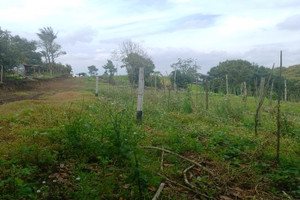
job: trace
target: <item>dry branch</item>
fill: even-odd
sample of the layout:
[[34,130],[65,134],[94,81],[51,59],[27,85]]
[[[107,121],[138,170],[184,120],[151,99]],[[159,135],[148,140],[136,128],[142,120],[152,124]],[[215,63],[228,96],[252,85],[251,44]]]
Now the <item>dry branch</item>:
[[[163,171],[164,157],[164,151],[162,151],[161,158],[161,164],[160,162],[161,166],[160,164],[160,170]],[[162,149],[165,149],[163,147],[162,145]]]
[[183,171],[184,179],[185,183],[192,188],[193,188],[197,187],[193,185],[189,182],[186,173],[187,175],[187,171],[188,171],[194,167],[196,165],[191,165],[191,166],[187,168]]
[[181,158],[182,159],[183,159],[190,162],[191,163],[201,168],[208,173],[213,176],[214,176],[214,173],[212,172],[208,169],[202,165],[198,163],[197,162],[185,157],[178,154],[169,150],[157,147],[151,146],[143,146],[140,148],[149,149],[154,149],[166,152],[167,153],[174,155]]
[[158,173],[158,175],[163,176],[167,181],[183,188],[189,191],[197,194],[203,197],[210,199],[213,199],[211,198],[205,194],[200,193],[200,192],[189,187],[183,185],[177,182],[170,179],[164,175]]
[[153,200],[157,200],[165,185],[165,183],[161,183],[160,186],[152,199]]

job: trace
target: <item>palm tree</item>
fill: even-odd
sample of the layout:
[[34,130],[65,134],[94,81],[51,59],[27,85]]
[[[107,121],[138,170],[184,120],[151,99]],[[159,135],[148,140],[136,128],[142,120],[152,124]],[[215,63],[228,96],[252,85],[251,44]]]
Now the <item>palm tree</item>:
[[63,55],[67,53],[63,51],[61,51],[61,46],[53,41],[57,38],[57,33],[54,33],[52,27],[45,27],[38,30],[41,32],[37,33],[37,34],[40,40],[39,45],[42,50],[41,52],[45,59],[46,64],[49,64],[50,68],[50,72],[52,76],[52,73],[53,67],[55,63],[55,58],[60,57],[58,56]]

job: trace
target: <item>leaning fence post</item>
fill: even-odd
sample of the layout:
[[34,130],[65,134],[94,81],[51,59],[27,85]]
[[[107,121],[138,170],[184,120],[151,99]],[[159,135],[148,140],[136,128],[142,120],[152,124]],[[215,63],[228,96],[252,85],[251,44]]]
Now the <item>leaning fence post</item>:
[[95,95],[97,98],[98,94],[98,76],[96,76],[96,84]]
[[273,78],[270,91],[270,105],[272,105],[273,95],[273,94],[274,80]]

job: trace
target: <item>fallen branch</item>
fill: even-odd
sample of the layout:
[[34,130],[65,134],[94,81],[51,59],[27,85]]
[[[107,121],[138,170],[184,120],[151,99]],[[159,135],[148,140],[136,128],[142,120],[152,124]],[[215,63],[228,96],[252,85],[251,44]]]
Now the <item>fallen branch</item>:
[[202,165],[198,163],[197,162],[185,157],[178,154],[169,150],[162,148],[151,146],[143,146],[140,148],[149,149],[154,149],[166,152],[167,153],[177,156],[185,160],[190,162],[195,165],[201,168],[208,173],[213,176],[214,176],[214,173],[212,172],[208,169]]
[[211,198],[205,194],[200,193],[200,192],[189,187],[183,185],[177,182],[170,179],[164,175],[158,173],[158,175],[163,176],[167,181],[183,188],[189,191],[197,194],[206,198],[211,199],[213,198]]
[[165,185],[165,183],[161,183],[160,186],[152,199],[153,200],[157,200],[159,196]]
[[[161,166],[160,164],[160,170],[163,171],[164,155],[164,151],[162,151],[161,158],[161,164],[160,162]],[[162,149],[165,149],[163,147],[162,145]]]
[[187,168],[183,171],[184,179],[185,183],[192,188],[196,188],[197,187],[193,185],[189,182],[186,174],[188,170],[192,169],[195,165],[191,165],[191,166]]

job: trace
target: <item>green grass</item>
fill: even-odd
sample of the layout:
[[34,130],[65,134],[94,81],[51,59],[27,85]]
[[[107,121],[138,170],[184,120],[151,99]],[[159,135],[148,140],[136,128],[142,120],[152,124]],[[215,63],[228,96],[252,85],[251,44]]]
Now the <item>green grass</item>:
[[[166,182],[164,176],[184,185],[182,171],[191,165],[176,156],[165,154],[163,171],[161,171],[161,152],[156,150],[146,150],[140,146],[152,146],[163,147],[205,165],[215,176],[210,175],[196,166],[188,172],[190,182],[199,188],[199,192],[211,198],[220,198],[220,195],[236,198],[234,191],[238,190],[240,199],[248,196],[257,199],[287,198],[286,194],[294,198],[300,198],[299,178],[300,162],[300,112],[298,103],[282,102],[282,131],[280,164],[276,163],[276,123],[275,100],[272,107],[266,99],[263,110],[257,136],[254,135],[254,116],[257,103],[255,98],[249,96],[246,103],[242,101],[242,97],[209,93],[209,110],[205,110],[205,94],[202,88],[192,86],[188,91],[180,90],[176,92],[160,90],[156,91],[152,88],[145,89],[143,125],[137,125],[135,120],[136,112],[137,90],[130,87],[125,77],[116,77],[116,85],[109,85],[104,82],[99,82],[99,97],[94,97],[94,78],[78,79],[78,83],[85,86],[82,91],[74,93],[62,93],[37,101],[22,101],[1,105],[0,136],[0,199],[121,199],[151,199],[162,180]],[[193,199],[195,193],[186,191],[179,186],[167,182],[167,188],[161,195],[161,199]]]

